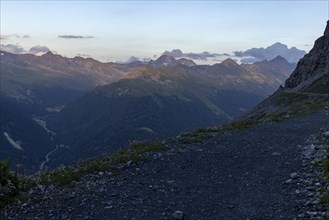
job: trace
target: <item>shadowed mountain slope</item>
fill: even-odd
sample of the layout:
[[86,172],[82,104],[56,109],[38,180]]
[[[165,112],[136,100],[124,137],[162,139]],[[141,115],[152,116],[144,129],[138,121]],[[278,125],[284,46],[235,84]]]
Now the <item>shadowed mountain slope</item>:
[[[277,89],[280,84],[278,76],[282,77],[291,70],[292,65],[282,58],[263,63],[262,68],[257,68],[258,64],[246,66],[238,64],[230,58],[216,65],[196,65],[193,61],[182,58],[177,60],[168,55],[164,55],[155,60],[148,63],[136,62],[128,64],[102,63],[90,58],[85,59],[80,57],[68,58],[49,52],[41,56],[36,56],[29,54],[18,55],[1,52],[1,100],[3,108],[0,143],[2,147],[0,158],[10,157],[17,161],[21,154],[28,159],[24,161],[33,161],[33,169],[45,161],[45,157],[51,152],[51,162],[46,165],[58,165],[61,161],[70,162],[77,159],[112,151],[129,143],[140,140],[164,138],[191,129],[224,123],[238,117]],[[15,142],[19,142],[26,151],[17,151],[9,141],[5,133]],[[31,130],[36,131],[35,136],[31,137],[31,133],[18,132],[36,126],[40,127],[42,131]],[[35,153],[30,157],[30,149],[40,149],[40,156]],[[38,138],[49,141],[37,143]],[[15,106],[15,111],[8,110],[10,106]],[[13,118],[20,119],[15,121],[10,120]],[[24,168],[30,167],[30,162]],[[277,67],[278,71],[271,70]]]
[[[214,80],[212,76],[188,73],[184,71],[166,67],[157,68],[149,67],[140,67],[132,72],[123,79],[105,86],[96,88],[93,92],[89,93],[77,101],[69,105],[60,112],[59,117],[52,126],[57,133],[61,141],[70,147],[69,152],[59,156],[59,161],[66,157],[69,162],[82,156],[87,157],[104,152],[109,152],[126,145],[131,141],[163,138],[180,133],[185,130],[224,123],[241,114],[244,110],[248,109],[263,98],[263,93],[249,92],[241,86],[248,82],[252,85],[259,85],[252,80],[241,82],[232,82],[236,87],[225,87]],[[233,78],[237,80],[247,71],[235,64],[239,67],[231,71],[237,74]]]

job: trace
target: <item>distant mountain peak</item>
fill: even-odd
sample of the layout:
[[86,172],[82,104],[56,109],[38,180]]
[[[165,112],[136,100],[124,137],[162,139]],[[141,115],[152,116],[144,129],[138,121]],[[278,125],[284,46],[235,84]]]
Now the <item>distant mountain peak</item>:
[[272,45],[270,46],[276,46],[278,45],[282,46],[286,46],[286,45],[280,42],[277,42]]
[[222,64],[229,65],[239,65],[237,62],[230,58],[225,59],[222,63]]
[[49,50],[49,51],[41,56],[42,57],[52,57],[57,56]]
[[176,61],[174,57],[170,55],[166,54],[164,54],[159,57],[159,58],[154,61],[150,61],[150,64],[153,66],[172,66],[175,61]]
[[183,65],[190,67],[192,66],[196,66],[197,64],[192,60],[185,58],[181,58],[177,60],[177,63]]
[[262,48],[252,48],[245,51],[238,51],[234,52],[236,56],[238,56],[244,58],[240,62],[246,63],[250,62],[250,60],[256,61],[267,60],[272,60],[278,56],[279,55],[283,57],[290,63],[296,63],[304,56],[306,52],[302,50],[300,50],[295,47],[293,47],[289,49],[288,46],[279,42],[277,42],[272,45],[265,48],[261,47]]
[[287,63],[289,62],[283,57],[279,55],[278,56],[274,58],[274,59],[270,61],[270,62],[274,63],[272,62],[278,63],[279,62],[284,63],[282,62]]
[[158,61],[174,61],[175,59],[172,55],[164,54],[162,55],[157,59],[155,60]]
[[287,48],[288,49],[287,45],[283,44],[279,42],[277,42],[272,45],[267,48],[269,48],[273,47],[280,48]]
[[174,49],[170,52],[171,51],[166,51],[161,55],[170,55],[174,57],[177,57],[178,58],[183,56],[183,52],[179,49]]

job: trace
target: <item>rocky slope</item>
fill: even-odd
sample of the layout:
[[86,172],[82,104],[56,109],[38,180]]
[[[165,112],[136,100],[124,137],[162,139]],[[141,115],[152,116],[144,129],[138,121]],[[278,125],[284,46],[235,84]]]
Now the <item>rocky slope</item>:
[[[188,219],[318,219],[329,215],[327,207],[319,204],[320,190],[329,186],[327,181],[322,180],[312,163],[317,160],[322,160],[325,155],[325,142],[329,137],[324,135],[322,140],[317,138],[316,142],[307,142],[311,134],[319,134],[321,138],[325,131],[319,128],[328,128],[329,120],[328,112],[323,111],[300,119],[288,120],[283,123],[267,124],[239,131],[216,132],[211,130],[206,130],[195,133],[189,133],[161,142],[163,147],[159,153],[151,152],[147,153],[147,161],[140,164],[133,157],[121,158],[122,164],[115,169],[106,169],[107,162],[99,162],[99,169],[84,176],[80,179],[63,186],[51,182],[45,185],[41,183],[25,194],[26,200],[6,207],[1,213],[3,218],[17,219],[28,218],[55,219],[63,218],[80,219]],[[64,170],[58,173],[63,180],[74,174]],[[308,155],[307,159],[302,155]],[[76,170],[82,169],[77,166]]]
[[323,36],[317,39],[312,50],[299,61],[297,67],[286,82],[285,88],[289,89],[293,91],[297,91],[307,87],[320,78],[324,77],[326,85],[328,86],[329,62],[328,64],[329,56],[329,23],[328,23]]

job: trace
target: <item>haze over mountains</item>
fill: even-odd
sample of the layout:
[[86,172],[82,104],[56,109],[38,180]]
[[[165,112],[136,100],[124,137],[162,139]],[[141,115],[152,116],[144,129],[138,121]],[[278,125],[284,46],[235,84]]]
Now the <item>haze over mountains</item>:
[[103,63],[91,58],[68,58],[48,52],[40,56],[29,54],[14,54],[1,51],[1,128],[0,145],[1,158],[9,157],[25,171],[35,171],[41,168],[52,167],[102,153],[111,152],[132,142],[140,140],[164,138],[187,130],[224,123],[236,118],[268,96],[280,86],[293,70],[296,64],[287,62],[283,57],[279,56],[272,60],[240,65],[231,59],[214,65],[199,65],[186,58],[176,58],[168,54],[164,54],[156,60],[147,62],[136,61],[129,64]]
[[[179,49],[174,49],[171,51],[165,51],[160,55],[169,55],[177,59],[184,58],[192,61],[199,64],[210,64],[219,63],[228,58],[233,59],[241,63],[253,63],[257,61],[267,60],[269,61],[273,59],[277,56],[281,56],[291,63],[296,63],[305,55],[305,51],[298,49],[295,47],[288,48],[288,46],[279,42],[276,43],[265,48],[262,47],[258,48],[252,48],[245,51],[233,51],[231,54],[227,53],[212,53],[207,51],[200,53],[190,52],[186,53]],[[3,45],[3,43],[0,47],[0,51],[3,51],[16,54],[24,54],[28,53],[40,56],[50,51],[49,47],[37,45],[29,49],[23,48],[17,45],[11,44]],[[131,56],[125,63],[130,63],[138,61],[141,62],[146,63],[153,59],[149,58],[140,58],[135,56]],[[77,54],[77,56],[85,57],[90,59],[90,56],[82,54]]]

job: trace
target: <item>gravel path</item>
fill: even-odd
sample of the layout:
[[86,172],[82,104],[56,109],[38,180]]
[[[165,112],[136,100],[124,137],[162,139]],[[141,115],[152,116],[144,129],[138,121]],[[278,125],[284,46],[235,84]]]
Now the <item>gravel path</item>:
[[174,212],[179,210],[185,214],[185,219],[262,219],[295,219],[302,209],[303,194],[294,193],[298,185],[284,183],[289,179],[294,178],[303,172],[302,159],[302,148],[310,136],[319,132],[321,128],[329,125],[328,113],[320,112],[300,119],[293,119],[280,123],[264,125],[243,131],[229,132],[217,135],[200,143],[188,144],[183,145],[179,137],[166,142],[173,149],[166,153],[153,155],[151,160],[138,167],[130,166],[122,167],[118,176],[107,173],[92,174],[84,177],[82,181],[76,182],[62,189],[55,186],[49,187],[42,193],[43,189],[35,190],[31,195],[39,195],[39,199],[23,204],[17,209],[10,208],[2,212],[2,218],[6,215],[14,219],[34,218],[47,219],[171,219]]

